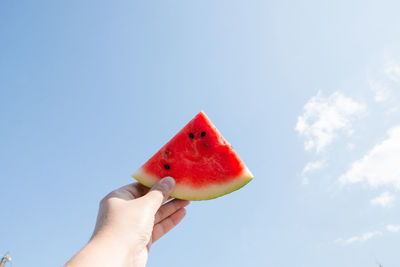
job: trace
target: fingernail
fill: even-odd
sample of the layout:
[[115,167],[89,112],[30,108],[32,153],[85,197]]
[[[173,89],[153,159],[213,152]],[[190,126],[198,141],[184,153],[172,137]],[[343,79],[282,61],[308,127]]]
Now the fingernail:
[[170,190],[174,187],[175,183],[175,180],[171,177],[166,177],[162,179],[160,183],[162,187],[163,186],[166,190]]

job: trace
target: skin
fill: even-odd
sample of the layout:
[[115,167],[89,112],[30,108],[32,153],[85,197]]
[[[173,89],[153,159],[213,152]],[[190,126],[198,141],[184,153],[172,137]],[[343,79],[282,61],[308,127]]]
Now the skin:
[[189,201],[174,199],[168,202],[167,201],[175,185],[173,178],[166,177],[153,186],[150,190],[138,183],[129,184],[114,191],[101,200],[96,224],[93,235],[87,244],[75,255],[66,263],[65,267],[100,267],[104,266],[127,267],[144,267],[146,264],[151,245],[177,225],[182,220],[186,213],[185,206],[189,205]]

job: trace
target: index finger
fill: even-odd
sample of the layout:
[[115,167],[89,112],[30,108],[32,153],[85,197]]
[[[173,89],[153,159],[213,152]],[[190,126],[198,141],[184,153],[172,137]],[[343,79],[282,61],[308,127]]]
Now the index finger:
[[150,189],[137,182],[136,182],[124,186],[113,191],[109,194],[109,197],[115,197],[127,200],[130,200],[138,198],[146,194]]

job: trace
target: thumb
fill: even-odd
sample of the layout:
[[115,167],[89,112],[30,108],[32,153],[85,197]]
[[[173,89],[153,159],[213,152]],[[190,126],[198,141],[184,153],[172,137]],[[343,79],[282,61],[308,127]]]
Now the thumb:
[[171,177],[165,177],[155,184],[150,190],[144,197],[155,214],[160,207],[168,198],[172,192],[174,188],[175,184],[175,180]]

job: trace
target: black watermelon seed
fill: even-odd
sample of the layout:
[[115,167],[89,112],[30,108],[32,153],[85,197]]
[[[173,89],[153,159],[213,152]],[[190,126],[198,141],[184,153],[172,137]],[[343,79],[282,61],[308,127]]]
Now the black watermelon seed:
[[193,133],[189,133],[189,137],[192,139],[194,139],[194,134]]
[[164,164],[164,168],[168,170],[170,169],[170,166],[168,164]]
[[204,131],[200,133],[202,134],[201,135],[202,137],[206,136],[206,132]]
[[170,153],[170,151],[165,151],[164,154],[168,156]]

